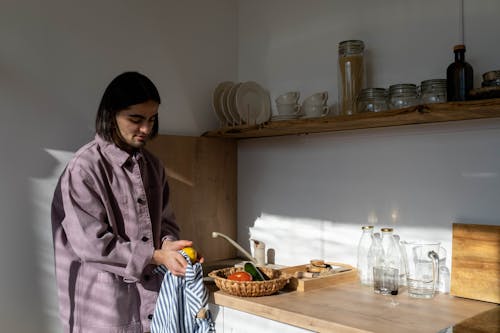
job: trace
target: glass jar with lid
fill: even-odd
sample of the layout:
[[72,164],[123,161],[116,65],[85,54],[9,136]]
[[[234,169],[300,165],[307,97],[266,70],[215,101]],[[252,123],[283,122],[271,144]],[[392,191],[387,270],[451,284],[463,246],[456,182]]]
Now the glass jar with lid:
[[388,109],[387,98],[387,90],[383,88],[367,88],[362,90],[358,96],[357,101],[357,112],[361,113],[364,112],[375,112],[384,111]]
[[405,84],[394,84],[389,87],[389,107],[392,109],[397,109],[417,105],[419,101],[417,89],[417,86],[414,84],[403,83]]
[[364,84],[364,42],[360,40],[347,40],[339,43],[338,52],[338,63],[339,67],[338,74],[338,84],[339,94],[338,98],[339,102],[340,114],[349,115],[356,113],[356,99]]
[[481,83],[481,87],[496,87],[500,86],[500,70],[494,70],[485,73],[482,75],[483,79],[483,82]]
[[421,103],[427,104],[430,103],[441,103],[447,101],[447,79],[432,79],[426,80],[421,82],[420,88],[421,94],[420,92],[420,97]]

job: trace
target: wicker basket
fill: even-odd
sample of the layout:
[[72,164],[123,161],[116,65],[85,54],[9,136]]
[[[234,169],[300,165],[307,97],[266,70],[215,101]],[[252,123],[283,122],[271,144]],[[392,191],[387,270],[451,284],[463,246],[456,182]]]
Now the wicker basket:
[[236,272],[243,271],[245,270],[241,267],[233,267],[216,270],[211,272],[208,275],[214,279],[216,285],[219,289],[232,295],[246,297],[253,297],[270,295],[275,293],[282,289],[287,284],[289,277],[288,275],[281,272],[281,271],[263,267],[258,267],[262,272],[270,278],[270,280],[262,281],[238,281],[228,280],[226,277]]

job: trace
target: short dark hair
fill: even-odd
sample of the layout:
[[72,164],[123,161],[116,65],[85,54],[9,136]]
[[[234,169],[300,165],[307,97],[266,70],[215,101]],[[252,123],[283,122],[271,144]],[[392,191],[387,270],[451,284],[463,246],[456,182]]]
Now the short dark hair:
[[[153,101],[160,104],[161,100],[157,89],[152,81],[144,75],[137,72],[124,72],[113,79],[107,87],[100,102],[96,118],[96,133],[107,141],[112,142],[114,137],[114,132],[117,130],[115,117],[118,112],[127,108],[133,105],[143,103],[149,101]],[[158,117],[156,117],[150,136],[152,138],[158,134]]]

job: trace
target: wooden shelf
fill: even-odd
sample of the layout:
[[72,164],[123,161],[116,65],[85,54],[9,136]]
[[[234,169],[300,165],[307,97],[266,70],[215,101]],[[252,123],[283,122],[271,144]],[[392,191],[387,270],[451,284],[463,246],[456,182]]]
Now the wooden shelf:
[[426,104],[400,109],[373,113],[366,113],[347,116],[338,116],[310,119],[299,119],[284,121],[272,121],[257,125],[245,125],[222,128],[204,133],[202,136],[213,137],[241,139],[306,134],[381,127],[442,122],[500,117],[500,98],[474,101]]

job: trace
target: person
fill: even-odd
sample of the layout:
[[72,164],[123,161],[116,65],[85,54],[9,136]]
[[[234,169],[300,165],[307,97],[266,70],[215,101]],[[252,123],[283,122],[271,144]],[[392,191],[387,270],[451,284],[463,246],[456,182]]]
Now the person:
[[56,275],[60,315],[64,332],[115,333],[148,333],[163,276],[155,273],[155,268],[161,264],[176,276],[184,276],[188,262],[178,250],[193,244],[188,240],[179,240],[179,229],[169,204],[169,189],[163,165],[154,155],[144,149],[147,142],[158,134],[158,111],[161,100],[157,89],[151,80],[139,72],[126,72],[113,79],[105,90],[97,112],[95,138],[78,150],[63,172],[55,189],[51,213]]

